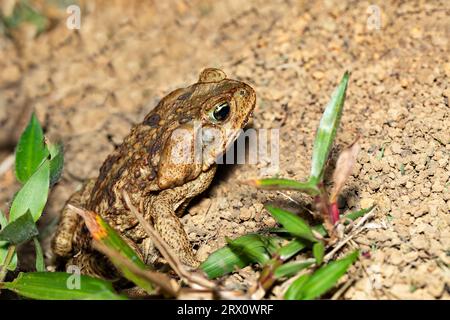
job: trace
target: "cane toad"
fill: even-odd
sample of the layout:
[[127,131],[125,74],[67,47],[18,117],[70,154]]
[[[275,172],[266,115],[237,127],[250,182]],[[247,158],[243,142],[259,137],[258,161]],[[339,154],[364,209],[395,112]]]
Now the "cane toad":
[[[106,159],[101,168],[98,177],[87,182],[82,189],[69,199],[69,203],[98,213],[134,247],[146,263],[150,264],[157,260],[158,254],[147,235],[124,203],[122,192],[125,190],[133,203],[186,265],[196,267],[199,263],[196,259],[179,218],[191,199],[208,188],[216,171],[216,159],[224,153],[250,118],[255,105],[255,91],[248,85],[239,81],[228,79],[222,70],[209,68],[201,72],[198,82],[188,87],[175,90],[162,99],[140,124],[134,126],[121,145]],[[110,277],[112,270],[109,261],[91,246],[91,239],[83,220],[66,206],[63,211],[61,220],[52,243],[53,253],[65,265],[77,265],[82,273],[102,277]]]

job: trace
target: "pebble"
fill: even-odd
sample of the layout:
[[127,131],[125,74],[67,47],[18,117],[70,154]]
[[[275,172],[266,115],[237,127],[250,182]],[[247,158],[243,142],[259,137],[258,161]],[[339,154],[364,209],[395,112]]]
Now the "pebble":
[[416,249],[423,250],[427,250],[429,247],[429,242],[424,235],[421,234],[416,236],[411,239],[411,243]]
[[363,209],[369,208],[374,205],[375,201],[374,199],[370,198],[363,198],[362,200],[361,198],[360,207]]
[[390,256],[388,260],[391,264],[395,265],[399,265],[404,261],[401,252],[398,250],[394,250],[396,251],[391,252]]
[[244,207],[240,209],[240,213],[239,216],[240,220],[246,221],[250,219],[254,216],[255,212],[255,211],[254,207],[246,208],[248,207]]

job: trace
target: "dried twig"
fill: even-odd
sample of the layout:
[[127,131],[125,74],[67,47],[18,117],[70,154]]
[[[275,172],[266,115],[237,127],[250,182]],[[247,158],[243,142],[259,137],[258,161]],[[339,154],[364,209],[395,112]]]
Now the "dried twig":
[[339,299],[342,295],[344,293],[348,290],[348,288],[356,281],[353,279],[349,279],[340,289],[335,292],[331,298],[331,300],[335,300]]
[[188,271],[178,258],[173,251],[161,237],[157,232],[144,218],[138,211],[132,203],[128,195],[124,190],[123,195],[125,202],[133,215],[137,218],[139,222],[150,238],[156,247],[167,261],[171,267],[181,278],[185,279],[188,283],[195,284],[203,288],[213,289],[216,288],[216,284],[214,282],[207,280],[204,276]]
[[329,261],[334,255],[337,252],[347,243],[354,237],[362,231],[365,229],[361,228],[365,222],[374,216],[375,208],[372,209],[372,210],[363,217],[361,219],[356,225],[352,225],[351,232],[348,236],[341,240],[334,246],[333,250],[328,253],[324,258],[324,261]]

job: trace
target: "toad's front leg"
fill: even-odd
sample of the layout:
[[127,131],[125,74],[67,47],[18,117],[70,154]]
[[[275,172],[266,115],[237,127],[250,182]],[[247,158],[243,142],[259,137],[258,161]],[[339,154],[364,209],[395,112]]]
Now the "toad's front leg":
[[150,216],[157,231],[168,245],[172,248],[174,253],[179,257],[182,263],[192,267],[198,267],[199,263],[196,259],[186,233],[181,222],[178,217],[184,213],[180,211],[185,208],[188,202],[194,197],[206,190],[210,184],[216,171],[216,166],[213,166],[207,171],[200,174],[196,179],[174,188],[163,190],[157,195],[151,198],[147,203],[145,207],[146,212]]

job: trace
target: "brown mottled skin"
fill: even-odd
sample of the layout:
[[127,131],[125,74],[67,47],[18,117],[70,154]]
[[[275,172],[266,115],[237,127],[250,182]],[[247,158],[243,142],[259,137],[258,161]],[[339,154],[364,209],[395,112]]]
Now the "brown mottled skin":
[[[82,189],[71,197],[68,203],[91,210],[99,214],[127,240],[143,258],[146,263],[151,264],[158,260],[159,255],[141,226],[128,210],[121,195],[124,190],[128,193],[133,203],[173,249],[184,264],[194,267],[199,266],[179,218],[190,200],[208,188],[216,171],[215,159],[222,154],[235,139],[250,117],[255,105],[255,91],[244,83],[226,78],[224,72],[218,69],[205,69],[200,75],[198,82],[186,88],[178,89],[168,95],[147,115],[142,123],[134,126],[124,141],[106,160],[102,166],[98,178],[88,181]],[[66,207],[63,211],[62,218],[52,244],[53,251],[59,261],[63,261],[64,265],[78,265],[82,273],[109,278],[117,274],[107,259],[91,247],[91,239],[82,219]],[[176,161],[181,158],[184,162]]]

